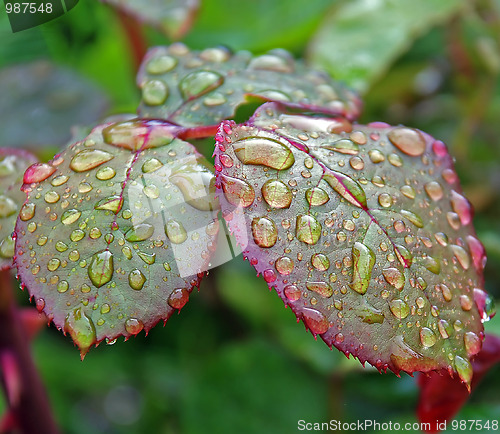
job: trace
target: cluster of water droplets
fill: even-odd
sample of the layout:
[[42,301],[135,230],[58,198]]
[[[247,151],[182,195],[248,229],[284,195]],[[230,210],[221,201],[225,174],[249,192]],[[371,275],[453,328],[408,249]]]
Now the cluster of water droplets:
[[214,249],[219,226],[216,217],[218,209],[213,196],[214,176],[192,146],[173,137],[170,126],[161,122],[137,120],[97,127],[86,139],[71,146],[49,163],[41,163],[31,166],[24,175],[24,190],[28,197],[20,211],[17,227],[16,262],[21,278],[35,298],[38,308],[45,311],[57,326],[68,332],[84,354],[91,345],[105,338],[112,342],[119,335],[131,336],[150,328],[161,319],[167,320],[173,311],[182,308],[188,300],[192,288],[198,284]]
[[240,227],[243,215],[251,228],[252,240],[243,254],[314,334],[320,334],[328,345],[334,345],[382,369],[414,371],[447,367],[458,372],[463,381],[469,382],[472,372],[469,358],[481,350],[482,321],[488,318],[488,300],[482,288],[482,271],[485,264],[485,252],[472,227],[472,208],[460,191],[450,158],[444,144],[417,130],[377,123],[366,126],[352,125],[344,119],[312,118],[304,116],[277,113],[273,104],[258,110],[254,125],[239,126],[225,122],[216,136],[216,173],[222,208],[230,227],[237,239],[245,231]]
[[327,110],[354,118],[360,113],[360,99],[352,92],[333,82],[327,76],[308,69],[301,62],[295,62],[289,53],[283,50],[275,50],[254,58],[247,52],[232,53],[224,48],[211,48],[198,52],[191,51],[181,43],[176,43],[166,47],[157,47],[149,51],[139,72],[138,83],[142,93],[142,103],[138,113],[143,117],[167,119],[185,126],[215,124],[234,115],[236,107],[244,103],[248,94],[256,95],[268,100],[322,106]]

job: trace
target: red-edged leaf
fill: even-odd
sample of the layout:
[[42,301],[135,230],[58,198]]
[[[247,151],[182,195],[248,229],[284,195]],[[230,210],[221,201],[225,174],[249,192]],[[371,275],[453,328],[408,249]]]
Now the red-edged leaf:
[[84,355],[92,345],[106,338],[112,340],[121,335],[128,337],[150,328],[184,306],[193,287],[198,285],[213,249],[218,226],[212,192],[214,176],[193,146],[172,136],[171,125],[153,121],[138,121],[97,126],[87,138],[68,147],[47,164],[31,166],[25,173],[23,190],[28,194],[16,224],[16,263],[21,280],[35,298],[37,305],[56,325],[69,333]]
[[[430,428],[427,432],[438,432],[440,425],[442,428],[444,422],[451,419],[467,401],[470,395],[466,385],[460,382],[458,378],[452,377],[446,372],[432,372],[427,375],[421,375],[418,381],[420,392],[419,402],[417,408],[417,415],[420,422],[429,424]],[[491,367],[500,362],[500,337],[492,335],[486,335],[484,340],[482,349],[474,358],[472,362],[473,374],[471,385],[471,389],[474,389]]]
[[311,110],[355,118],[359,115],[361,103],[358,97],[351,91],[332,81],[327,75],[306,67],[299,61],[294,61],[290,54],[283,50],[274,50],[261,56],[253,57],[247,51],[240,51],[233,54],[223,48],[211,48],[199,52],[191,51],[183,44],[177,43],[167,47],[155,47],[147,53],[138,75],[137,82],[142,91],[142,102],[139,108],[139,115],[144,118],[165,119],[183,126],[192,126],[218,124],[221,120],[231,118],[238,107],[246,102],[250,97],[255,96],[262,100],[279,101]]
[[249,124],[223,123],[216,137],[215,163],[218,195],[224,216],[248,260],[314,335],[319,334],[326,343],[382,369],[411,372],[444,368],[458,372],[463,381],[469,382],[472,372],[469,358],[480,350],[483,330],[482,317],[474,301],[474,292],[482,293],[485,254],[472,226],[472,209],[463,196],[449,155],[443,143],[418,130],[379,123],[367,125],[351,125],[343,119],[327,119],[280,113],[273,103],[260,108]]
[[25,195],[21,190],[23,174],[27,167],[35,163],[37,160],[35,156],[28,152],[20,150],[7,148],[0,148],[0,255],[0,269],[6,269],[12,267],[12,259],[14,255],[14,241],[12,237],[18,213],[25,199]]
[[110,4],[135,17],[140,21],[153,25],[172,39],[179,39],[186,34],[189,30],[199,7],[199,0],[151,0],[147,1],[141,0],[101,0],[102,2]]

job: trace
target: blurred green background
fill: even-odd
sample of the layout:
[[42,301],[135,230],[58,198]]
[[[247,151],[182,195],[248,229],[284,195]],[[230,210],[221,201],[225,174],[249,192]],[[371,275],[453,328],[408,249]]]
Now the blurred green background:
[[[103,344],[89,353],[83,363],[69,338],[51,328],[44,329],[33,342],[34,356],[48,390],[58,423],[64,433],[296,433],[298,419],[310,422],[373,420],[380,422],[416,422],[414,411],[418,395],[415,378],[384,375],[316,342],[279,299],[241,258],[211,271],[182,313],[170,319],[166,327],[158,326],[146,337],[142,334],[126,343],[120,340],[111,347]],[[223,44],[235,49],[248,49],[257,54],[276,47],[285,48],[360,90],[366,106],[361,122],[377,120],[419,128],[448,143],[466,194],[476,208],[475,227],[489,254],[485,274],[487,290],[499,299],[500,271],[500,1],[409,0],[202,0],[193,28],[182,40],[194,49]],[[0,14],[0,88],[2,92],[0,135],[1,145],[21,146],[16,130],[33,138],[23,143],[48,160],[70,137],[73,124],[87,125],[107,115],[135,112],[140,97],[135,85],[134,61],[122,23],[113,8],[93,0],[81,1],[70,13],[42,26],[13,34],[3,9]],[[38,91],[28,107],[9,84],[14,65],[41,60],[50,61],[76,75],[74,89],[56,81],[52,90]],[[457,417],[461,419],[498,419],[500,412],[500,366],[492,370]],[[142,29],[149,46],[172,42],[150,26]],[[500,334],[498,318],[486,324],[487,330]],[[20,304],[28,304],[25,293],[19,293]],[[38,114],[46,108],[54,108],[52,115]],[[49,133],[39,126],[50,123]],[[28,86],[31,79],[28,74],[24,79]]]

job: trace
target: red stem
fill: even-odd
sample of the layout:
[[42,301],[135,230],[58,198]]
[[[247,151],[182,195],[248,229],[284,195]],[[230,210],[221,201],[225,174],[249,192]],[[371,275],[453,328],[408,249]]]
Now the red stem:
[[9,406],[10,415],[21,433],[55,434],[59,432],[54,421],[45,389],[32,359],[27,337],[22,324],[14,298],[11,273],[7,271],[0,271],[0,360],[3,366],[0,374],[2,386]]
[[143,34],[141,25],[134,17],[118,8],[117,13],[124,31],[127,37],[131,49],[135,72],[137,72],[147,51],[147,43]]

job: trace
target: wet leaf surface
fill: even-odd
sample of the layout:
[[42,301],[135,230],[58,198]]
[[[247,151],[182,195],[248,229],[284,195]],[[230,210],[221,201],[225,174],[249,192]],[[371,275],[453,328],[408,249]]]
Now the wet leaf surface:
[[143,329],[147,331],[161,319],[167,320],[173,312],[183,307],[206,269],[218,230],[217,211],[212,192],[214,176],[193,146],[174,137],[170,125],[137,120],[99,126],[84,140],[71,145],[49,163],[32,166],[25,172],[23,189],[28,194],[17,221],[16,262],[21,280],[35,299],[37,306],[60,328],[69,333],[84,355],[92,345],[105,339],[112,342],[116,337],[136,335]]
[[256,96],[263,100],[279,101],[317,111],[344,115],[353,119],[359,114],[361,103],[354,93],[331,80],[327,75],[305,67],[301,62],[294,61],[290,54],[283,50],[273,50],[266,54],[256,57],[245,51],[233,53],[223,48],[209,48],[200,52],[190,51],[185,45],[178,43],[167,47],[157,47],[150,50],[145,58],[138,75],[137,82],[142,91],[142,102],[139,108],[139,116],[146,118],[164,119],[187,127],[192,126],[218,124],[222,120],[232,117],[240,105],[244,104],[251,96]]
[[157,28],[164,33],[170,38],[175,39],[179,39],[188,32],[199,7],[199,0],[155,0],[151,1],[137,0],[100,0],[118,8],[135,17],[140,21],[150,24]]
[[12,267],[12,259],[14,255],[14,241],[12,237],[18,213],[25,199],[25,195],[21,190],[24,170],[37,161],[36,157],[28,152],[14,149],[4,148],[0,148],[0,184],[1,188],[0,201],[0,268],[4,269]]
[[386,71],[395,58],[406,50],[416,38],[437,24],[449,20],[465,3],[461,1],[449,0],[427,0],[416,2],[409,0],[401,0],[396,2],[385,0],[374,2],[366,0],[356,0],[343,3],[324,21],[310,44],[310,58],[314,64],[325,69],[336,79],[342,80],[359,91],[364,91]]
[[2,146],[17,147],[23,147],[35,150],[41,146],[53,145],[63,145],[71,137],[70,128],[74,125],[86,125],[97,121],[105,112],[108,102],[102,91],[85,79],[75,73],[45,61],[36,62],[7,67],[0,71],[0,87],[3,92],[0,104],[0,116],[2,120],[2,127],[0,131],[0,142]]
[[469,358],[480,351],[483,332],[482,319],[487,318],[482,277],[485,255],[472,226],[472,208],[463,196],[446,146],[423,132],[405,127],[392,127],[386,124],[352,125],[342,119],[314,118],[280,112],[277,104],[267,104],[244,126],[224,121],[216,137],[215,164],[217,181],[216,186],[224,216],[248,260],[314,335],[320,335],[326,343],[384,370],[415,372],[445,368],[456,372],[468,384],[472,374]]

